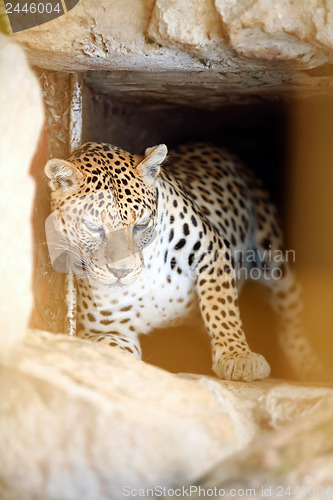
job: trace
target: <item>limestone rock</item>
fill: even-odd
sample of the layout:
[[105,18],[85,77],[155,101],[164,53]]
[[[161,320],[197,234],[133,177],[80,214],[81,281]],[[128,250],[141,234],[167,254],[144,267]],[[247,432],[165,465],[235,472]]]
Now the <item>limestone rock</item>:
[[25,46],[31,60],[35,65],[45,68],[62,70],[123,69],[156,71],[161,70],[203,70],[202,66],[221,71],[272,69],[268,61],[274,61],[274,65],[288,61],[293,63],[292,68],[310,68],[332,62],[333,36],[332,22],[333,10],[331,3],[318,0],[282,0],[273,4],[270,0],[204,0],[172,0],[156,0],[127,0],[113,2],[102,0],[97,3],[93,0],[81,0],[77,6],[65,15],[38,27],[15,34],[14,38]]
[[146,37],[146,32],[154,2],[154,0],[128,0],[116,1],[102,0],[98,2],[94,0],[81,0],[73,9],[64,16],[32,29],[13,35],[16,41],[24,45],[30,60],[36,66],[61,71],[103,69],[108,70],[112,69],[123,70],[133,69],[148,70],[169,69],[186,69],[192,65],[200,67],[200,63],[193,60],[190,56],[161,47],[154,43]]
[[[215,497],[220,498],[232,496],[239,498],[243,496],[250,496],[255,499],[270,498],[274,499],[291,497],[298,498],[328,498],[332,496],[333,444],[333,420],[332,415],[333,405],[331,397],[326,403],[323,399],[316,411],[304,418],[299,419],[291,425],[279,432],[267,435],[241,453],[237,453],[231,458],[223,461],[217,465],[206,475],[197,481],[197,488],[204,490],[216,489],[220,493]],[[196,490],[191,498],[198,499],[202,497]]]
[[30,330],[20,351],[13,352],[4,360],[0,372],[1,397],[0,404],[0,497],[18,500],[30,498],[45,500],[57,498],[64,500],[122,498],[124,485],[134,488],[152,488],[159,485],[171,488],[192,482],[221,460],[244,448],[263,434],[267,436],[303,416],[310,418],[325,401],[333,401],[333,389],[289,384],[271,380],[251,384],[221,381],[209,377],[188,375],[175,375],[139,361],[120,351],[66,336]]
[[43,105],[38,82],[28,65],[22,48],[10,41],[8,37],[0,34],[0,160],[1,182],[0,188],[1,250],[0,273],[1,277],[0,300],[0,350],[8,346],[24,336],[32,305],[31,283],[32,263],[31,210],[34,193],[34,181],[29,175],[29,167],[38,142],[43,121]]
[[183,50],[209,61],[219,62],[230,69],[248,69],[263,68],[264,64],[262,60],[292,61],[295,67],[311,68],[332,61],[333,57],[332,52],[333,32],[328,20],[332,17],[333,7],[329,3],[324,6],[320,0],[311,0],[299,1],[285,0],[273,3],[269,0],[244,0],[235,2],[234,0],[207,0],[203,2],[199,0],[189,2],[185,0],[156,0],[148,31],[148,35],[161,44]]
[[174,0],[172,3],[167,0],[156,0],[147,33],[149,37],[163,45],[173,48],[179,48],[196,56],[207,60],[228,62],[231,68],[237,66],[235,54],[233,50],[229,47],[224,35],[221,20],[215,8],[213,0],[208,0],[204,2],[201,0],[194,0],[190,2],[186,0]]
[[[332,85],[329,68],[312,75],[301,70],[332,62],[333,53],[332,10],[330,2],[320,5],[321,0],[290,1],[284,0],[273,5],[269,0],[222,0],[171,0],[138,0],[108,1],[82,0],[65,15],[40,26],[13,35],[14,39],[24,47],[31,63],[40,68],[61,71],[82,71],[99,72],[104,83],[110,75],[117,85],[106,88],[110,95],[121,89],[121,98],[134,100],[144,88],[144,99],[155,99],[189,105],[210,106],[215,108],[229,102],[247,102],[258,94],[265,99],[289,96],[294,92],[307,96],[316,93],[330,93]],[[163,82],[156,92],[154,81]]]
[[283,0],[273,3],[269,0],[244,0],[235,2],[234,0],[215,0],[215,5],[221,16],[232,46],[239,54],[251,58],[260,58],[278,61],[288,61],[293,62],[295,67],[311,68],[326,63],[331,63],[333,59],[332,53],[333,31],[329,21],[333,14],[333,5],[329,2],[324,3],[320,0]]

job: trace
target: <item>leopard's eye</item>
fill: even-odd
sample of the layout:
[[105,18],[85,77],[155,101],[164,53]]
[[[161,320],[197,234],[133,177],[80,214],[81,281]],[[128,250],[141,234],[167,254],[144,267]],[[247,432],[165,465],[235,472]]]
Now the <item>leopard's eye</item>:
[[83,221],[84,225],[89,232],[96,236],[99,235],[104,235],[104,231],[103,227],[96,223],[87,219],[84,219]]
[[135,230],[140,231],[147,229],[150,223],[150,218],[148,218],[141,221],[137,224],[134,227]]

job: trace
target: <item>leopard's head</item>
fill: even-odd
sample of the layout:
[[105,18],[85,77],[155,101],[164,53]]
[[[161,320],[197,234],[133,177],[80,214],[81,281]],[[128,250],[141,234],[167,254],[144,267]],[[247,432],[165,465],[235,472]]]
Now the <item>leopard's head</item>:
[[157,194],[156,181],[161,165],[168,152],[165,144],[146,149],[144,155],[132,155],[112,145],[101,143],[88,143],[75,151],[67,160],[50,159],[44,168],[52,191],[51,198],[52,213],[46,228],[51,258],[62,263],[63,271],[71,271],[95,282],[113,286],[127,285],[133,282],[141,272],[144,264],[143,250],[152,240],[157,220]]

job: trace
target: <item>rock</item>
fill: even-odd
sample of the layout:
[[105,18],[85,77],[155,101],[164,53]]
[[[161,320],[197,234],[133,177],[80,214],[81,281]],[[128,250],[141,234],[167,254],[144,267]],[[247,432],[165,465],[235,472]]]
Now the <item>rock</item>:
[[[330,21],[333,14],[333,9],[329,3],[324,4],[319,0],[305,0],[301,2],[283,0],[272,7],[270,0],[241,0],[237,2],[233,0],[197,0],[190,2],[186,0],[156,0],[127,0],[111,3],[106,0],[97,3],[92,0],[81,0],[77,6],[65,15],[38,27],[15,34],[14,38],[25,46],[32,62],[38,66],[49,69],[68,70],[109,70],[130,69],[155,71],[162,70],[202,70],[203,62],[217,71],[246,71],[276,69],[276,62],[293,62],[293,68],[311,68],[333,61],[333,32]],[[271,59],[275,65],[268,64]]]
[[223,61],[223,67],[231,69],[263,69],[263,59],[277,61],[292,61],[296,67],[309,68],[332,62],[332,52],[333,32],[327,21],[332,15],[333,10],[329,5],[323,6],[321,0],[309,0],[298,2],[287,0],[272,5],[271,0],[241,1],[228,0],[204,1],[197,0],[189,3],[185,0],[156,0],[148,31],[148,35],[161,44],[183,50],[209,61]]
[[204,491],[214,490],[218,492],[215,498],[250,496],[257,499],[266,498],[274,499],[291,497],[298,498],[329,498],[333,495],[332,481],[333,459],[333,421],[332,414],[333,408],[332,399],[326,402],[322,399],[317,410],[303,419],[299,419],[287,428],[266,436],[241,453],[235,454],[232,458],[221,462],[202,478],[198,480],[194,488],[192,498],[199,499],[204,495],[198,493],[200,488]]
[[186,0],[178,0],[171,2],[167,0],[156,0],[148,28],[147,35],[157,42],[165,46],[172,48],[179,48],[204,60],[215,61],[219,62],[223,59],[225,66],[229,65],[230,69],[235,68],[239,69],[239,62],[234,51],[229,46],[224,34],[221,20],[212,1],[193,0],[191,3]]
[[333,390],[285,383],[271,380],[251,384],[221,381],[205,376],[175,375],[137,360],[117,350],[69,337],[31,330],[20,349],[4,360],[0,373],[1,394],[0,413],[0,497],[18,500],[30,498],[46,500],[56,498],[64,500],[122,498],[125,485],[132,488],[150,488],[160,485],[171,488],[194,481],[221,460],[257,441],[259,436],[271,434],[303,416],[311,418],[324,401],[333,401]]
[[293,66],[307,68],[315,67],[327,63],[332,63],[333,31],[328,20],[333,16],[333,6],[329,3],[324,4],[319,0],[304,0],[297,2],[290,0],[283,0],[272,4],[271,0],[257,0],[253,1],[245,0],[235,2],[234,0],[215,0],[216,7],[219,12],[232,47],[241,55],[251,58],[260,58],[278,61],[288,61],[293,62]]
[[43,68],[62,71],[81,70],[127,70],[131,69],[142,70],[188,69],[193,66],[198,68],[202,65],[189,55],[160,47],[146,36],[146,32],[154,2],[153,0],[126,0],[114,2],[107,0],[96,1],[92,0],[82,0],[72,10],[65,15],[38,27],[13,35],[14,39],[24,46],[32,64]]
[[153,99],[170,103],[215,108],[230,103],[249,102],[258,99],[290,98],[293,93],[307,97],[316,93],[329,94],[333,86],[329,64],[313,73],[300,71],[332,62],[333,33],[329,23],[324,22],[332,16],[330,4],[319,6],[319,0],[307,0],[303,2],[284,0],[273,6],[268,0],[245,1],[181,0],[126,0],[119,2],[82,0],[65,15],[40,26],[14,34],[13,38],[24,47],[31,63],[40,68],[59,71],[88,71],[88,78],[98,79],[99,83],[114,100]]
[[1,234],[0,238],[1,250],[0,273],[1,277],[0,300],[0,316],[1,320],[0,345],[1,350],[8,347],[24,336],[32,305],[31,281],[32,267],[32,251],[31,212],[34,193],[34,181],[29,175],[29,167],[38,142],[43,121],[43,104],[38,82],[28,65],[22,48],[10,41],[8,37],[0,34],[0,169],[1,173],[0,202]]

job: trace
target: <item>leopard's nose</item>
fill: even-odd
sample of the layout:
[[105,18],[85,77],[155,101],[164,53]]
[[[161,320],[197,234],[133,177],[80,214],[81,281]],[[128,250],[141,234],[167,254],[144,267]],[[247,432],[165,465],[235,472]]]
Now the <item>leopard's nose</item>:
[[109,268],[110,272],[117,278],[119,279],[123,278],[129,274],[132,270],[133,269],[123,268]]

